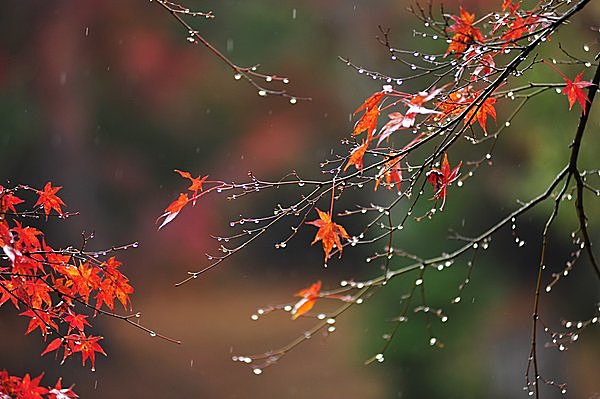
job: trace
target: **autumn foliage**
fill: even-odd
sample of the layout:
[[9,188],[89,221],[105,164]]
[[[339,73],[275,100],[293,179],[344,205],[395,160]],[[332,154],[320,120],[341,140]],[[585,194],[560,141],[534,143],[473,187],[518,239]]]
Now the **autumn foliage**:
[[[318,229],[310,245],[321,242],[325,267],[335,253],[341,258],[347,247],[371,245],[379,248],[365,260],[379,265],[374,277],[363,281],[343,280],[338,288],[326,290],[320,280],[295,293],[297,302],[262,307],[251,317],[254,321],[274,310],[289,312],[293,320],[315,318],[315,326],[282,348],[251,356],[233,356],[234,360],[249,364],[256,375],[321,330],[326,335],[335,331],[335,319],[356,304],[361,304],[394,279],[416,274],[414,287],[401,295],[402,313],[396,317],[381,351],[365,363],[382,362],[387,349],[411,310],[435,316],[443,323],[449,319],[442,309],[434,309],[428,304],[425,285],[429,270],[441,271],[470,254],[467,276],[459,288],[460,293],[469,281],[474,259],[480,248],[487,248],[494,235],[506,225],[515,230],[516,220],[543,201],[554,201],[555,212],[550,215],[542,237],[543,245],[534,299],[532,337],[540,331],[539,312],[548,226],[552,224],[566,192],[577,192],[576,211],[580,228],[571,235],[573,243],[587,249],[592,268],[600,279],[600,272],[592,251],[583,204],[583,190],[598,191],[584,184],[584,176],[595,172],[578,170],[577,160],[590,106],[599,78],[597,73],[593,81],[585,79],[582,70],[572,80],[566,71],[568,63],[590,67],[590,63],[564,52],[570,59],[567,63],[544,58],[537,53],[567,21],[585,7],[588,1],[584,0],[574,5],[561,1],[539,2],[529,8],[525,2],[506,0],[497,4],[498,11],[479,14],[461,5],[455,14],[442,8],[436,16],[430,3],[426,8],[418,3],[409,9],[427,28],[425,32],[415,31],[414,37],[445,39],[445,44],[427,52],[416,49],[400,49],[392,45],[388,30],[381,28],[379,40],[399,67],[410,67],[403,79],[374,71],[345,59],[346,64],[358,73],[383,84],[359,103],[352,115],[354,123],[342,140],[348,149],[320,163],[323,179],[301,179],[296,171],[277,181],[264,181],[249,173],[250,181],[238,183],[212,182],[209,190],[202,191],[202,178],[176,170],[182,177],[192,180],[193,199],[183,193],[165,209],[160,227],[173,220],[187,203],[211,192],[225,193],[230,201],[264,190],[288,186],[311,187],[308,191],[300,187],[297,201],[286,199],[287,205],[278,204],[271,215],[254,217],[244,216],[229,223],[234,233],[217,236],[220,253],[207,255],[209,265],[189,274],[183,283],[197,277],[242,250],[277,223],[292,219],[292,233],[274,246],[282,250],[308,225]],[[582,116],[570,150],[569,162],[542,194],[528,202],[519,202],[520,206],[475,237],[454,233],[453,238],[461,244],[436,256],[424,257],[399,248],[404,244],[398,237],[408,224],[427,221],[446,209],[455,191],[485,166],[493,166],[492,157],[496,143],[508,128],[512,120],[530,100],[551,91],[566,95],[569,111],[578,102]],[[538,366],[538,342],[533,338],[525,372],[525,389],[531,396],[540,397],[538,381],[565,391],[565,385],[542,378]],[[562,83],[534,81],[529,73],[543,64],[550,65],[561,78]],[[372,188],[369,204],[344,208],[355,191],[365,187]],[[444,348],[428,321],[429,345]],[[343,302],[337,309],[321,308],[319,298]],[[358,228],[350,218],[360,214],[371,218]],[[573,333],[552,333],[554,344],[565,337],[572,337]],[[560,278],[554,275],[546,289],[548,293]],[[388,188],[392,193],[375,192],[381,186]],[[559,194],[554,193],[561,181],[565,186]],[[459,295],[450,300],[451,305],[460,303]],[[588,320],[587,325],[596,323],[598,318]],[[482,154],[480,148],[491,143]],[[516,98],[521,104],[511,106]],[[525,243],[517,237],[517,245]],[[248,222],[253,228],[241,226]]]
[[[563,276],[567,276],[582,253],[587,254],[590,269],[600,280],[600,272],[594,252],[584,200],[589,204],[600,194],[586,179],[598,175],[597,165],[584,170],[578,162],[591,108],[600,80],[600,71],[589,77],[583,67],[592,67],[592,61],[571,55],[559,47],[568,62],[545,56],[540,49],[552,42],[557,32],[589,3],[552,0],[527,6],[527,2],[506,0],[495,3],[497,10],[487,13],[462,5],[451,10],[415,4],[409,9],[426,30],[413,35],[431,39],[432,50],[402,49],[393,46],[389,31],[382,28],[378,40],[404,77],[375,72],[344,58],[348,68],[378,84],[354,102],[349,111],[352,122],[339,128],[341,147],[320,164],[321,177],[303,178],[295,170],[274,181],[263,180],[249,172],[245,181],[210,180],[204,173],[174,169],[180,188],[170,194],[156,213],[157,230],[163,230],[190,207],[206,205],[202,200],[209,194],[235,200],[260,192],[284,187],[297,189],[297,196],[280,202],[265,214],[234,218],[225,233],[211,236],[217,241],[215,252],[205,254],[208,264],[188,273],[177,286],[196,278],[242,251],[259,238],[269,239],[275,225],[285,225],[286,236],[275,238],[274,247],[283,251],[291,241],[318,257],[318,271],[339,260],[339,271],[349,276],[330,289],[325,279],[288,290],[288,303],[260,307],[252,319],[280,310],[297,325],[311,319],[315,324],[290,343],[257,355],[231,357],[251,367],[257,375],[320,331],[325,336],[336,331],[335,321],[348,311],[372,298],[393,280],[407,282],[397,293],[399,306],[379,352],[364,363],[381,362],[409,315],[424,313],[427,318],[424,335],[432,348],[444,348],[432,325],[449,321],[444,309],[430,306],[428,277],[460,263],[466,277],[446,304],[457,305],[479,255],[497,235],[510,231],[519,247],[525,244],[515,233],[517,221],[543,202],[549,203],[546,222],[541,229],[539,259],[531,268],[537,276],[532,290],[529,352],[524,358],[525,392],[539,399],[541,382],[565,392],[567,385],[545,378],[540,370],[538,334],[550,336],[547,347],[562,347],[579,339],[568,320],[561,321],[560,332],[553,331],[542,322],[544,293],[550,293]],[[115,253],[138,245],[135,243],[100,251],[89,249],[92,235],[83,235],[83,244],[56,249],[45,231],[46,224],[73,216],[61,198],[63,187],[48,181],[42,188],[18,185],[0,188],[0,306],[12,307],[28,322],[23,334],[39,333],[45,344],[41,356],[54,356],[60,364],[73,357],[94,371],[98,355],[107,356],[101,335],[94,331],[93,320],[99,315],[116,318],[152,335],[177,342],[137,323],[140,314],[132,312],[131,296],[135,291]],[[519,200],[495,222],[468,236],[448,227],[452,238],[444,249],[436,231],[415,251],[404,248],[407,229],[418,229],[457,204],[458,190],[477,174],[493,166],[496,144],[530,100],[551,92],[558,93],[564,113],[575,108],[581,114],[561,168],[533,199]],[[293,104],[308,99],[271,86],[290,82],[287,78],[236,65],[197,31],[181,16],[213,18],[212,12],[192,12],[180,4],[159,0],[159,4],[186,30],[188,43],[203,46],[234,72],[234,79],[246,81],[261,97],[278,96]],[[77,397],[71,387],[63,388],[60,378],[53,387],[40,385],[43,375],[16,377],[4,370],[0,372],[0,399],[64,399]],[[562,272],[547,272],[549,232],[565,203],[571,204],[576,226],[565,240],[575,248]],[[355,246],[368,247],[369,279],[355,278]],[[540,69],[553,78],[546,83],[530,72]],[[598,316],[590,316],[577,330],[598,324]]]
[[[91,327],[90,320],[98,314],[114,315],[115,301],[119,302],[125,310],[131,310],[130,297],[134,290],[126,276],[120,272],[121,263],[113,256],[103,259],[106,254],[129,246],[103,251],[89,251],[86,247],[89,237],[84,237],[84,246],[78,249],[73,247],[58,249],[51,247],[44,232],[37,222],[51,218],[66,218],[72,215],[62,211],[65,204],[59,196],[60,187],[49,182],[40,190],[29,186],[19,185],[11,188],[0,186],[0,245],[5,256],[0,269],[0,307],[12,305],[29,322],[24,334],[39,332],[48,344],[42,354],[55,353],[61,363],[78,353],[84,366],[88,361],[91,369],[95,368],[96,354],[107,355],[99,342],[104,338],[90,332]],[[57,398],[78,397],[68,388],[62,388],[60,379],[54,388],[45,388],[39,385],[42,375],[32,379],[28,374],[22,378],[10,376],[4,370],[0,375],[0,393],[17,398]],[[36,222],[37,228],[25,223]],[[29,197],[37,198],[34,203]]]

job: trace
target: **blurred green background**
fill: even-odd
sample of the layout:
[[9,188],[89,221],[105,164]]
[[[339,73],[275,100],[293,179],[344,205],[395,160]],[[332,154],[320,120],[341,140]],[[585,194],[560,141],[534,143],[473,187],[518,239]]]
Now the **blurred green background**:
[[[154,220],[186,185],[172,170],[176,168],[225,180],[245,180],[248,170],[263,178],[278,178],[295,169],[304,177],[318,177],[318,165],[353,127],[348,114],[382,84],[358,74],[337,59],[346,56],[359,65],[400,76],[408,71],[389,61],[386,49],[377,43],[378,25],[390,28],[395,47],[444,51],[443,44],[413,37],[412,28],[421,29],[402,1],[200,1],[185,3],[193,9],[214,10],[215,20],[191,20],[200,33],[242,66],[261,63],[261,71],[289,76],[291,92],[314,100],[293,105],[278,97],[262,98],[202,47],[188,44],[185,31],[153,2],[5,0],[0,21],[0,184],[21,183],[41,187],[47,180],[64,187],[61,193],[69,209],[81,215],[48,225],[48,241],[57,247],[80,242],[82,231],[95,231],[94,249],[140,241],[140,248],[119,254],[136,289],[133,302],[145,325],[184,341],[182,347],[158,341],[116,320],[96,317],[94,333],[103,335],[108,358],[99,358],[94,374],[73,360],[62,366],[39,354],[45,346],[39,336],[23,337],[26,322],[5,306],[0,311],[0,366],[15,375],[45,371],[48,385],[59,375],[84,398],[126,397],[271,398],[521,398],[528,351],[533,288],[540,245],[539,236],[549,208],[545,206],[517,221],[517,232],[527,245],[518,249],[509,230],[501,232],[478,262],[460,303],[449,305],[466,273],[466,259],[426,280],[430,306],[442,306],[450,318],[445,324],[433,321],[434,334],[446,344],[444,349],[431,348],[423,316],[410,314],[382,364],[363,366],[363,361],[378,352],[392,319],[400,313],[400,297],[416,277],[396,280],[361,307],[338,321],[336,334],[313,339],[258,376],[230,360],[232,354],[260,353],[281,346],[312,325],[310,320],[290,321],[288,315],[273,315],[254,323],[248,317],[260,306],[291,301],[293,293],[320,278],[326,287],[335,287],[339,280],[377,276],[378,267],[361,261],[378,248],[350,248],[325,271],[319,246],[305,250],[314,230],[302,232],[283,253],[272,248],[288,230],[283,229],[192,283],[176,289],[172,284],[206,264],[204,253],[216,247],[208,234],[221,234],[238,214],[257,215],[291,198],[268,192],[233,203],[209,196],[158,233]],[[549,93],[524,110],[497,144],[493,168],[485,167],[461,189],[452,192],[444,213],[430,222],[409,223],[395,245],[424,256],[453,248],[458,243],[446,241],[448,226],[473,235],[543,189],[563,165],[577,123],[578,105],[569,113],[565,96]],[[543,376],[569,381],[569,398],[596,398],[600,393],[597,362],[600,346],[598,327],[592,328],[564,353],[540,348]],[[592,315],[600,293],[586,259],[582,259],[573,273],[542,301],[544,320],[557,329],[561,318],[579,319]],[[590,59],[599,51],[597,31],[590,30],[600,14],[597,1],[576,17],[559,41],[576,55]],[[552,231],[549,269],[560,272],[573,249],[568,236],[574,228],[574,213],[568,206]],[[598,169],[598,109],[594,109],[584,144],[583,164]],[[588,214],[594,239],[598,239],[600,209],[590,196]],[[544,65],[526,79],[559,82],[561,77]],[[463,2],[464,6],[481,13],[500,6],[500,1]],[[365,202],[387,200],[388,192],[364,190],[356,196]],[[499,125],[510,111],[510,102],[498,101]],[[476,159],[467,145],[450,159]],[[562,66],[570,78],[581,70]],[[543,388],[547,398],[561,395]],[[453,1],[445,8],[457,12]]]

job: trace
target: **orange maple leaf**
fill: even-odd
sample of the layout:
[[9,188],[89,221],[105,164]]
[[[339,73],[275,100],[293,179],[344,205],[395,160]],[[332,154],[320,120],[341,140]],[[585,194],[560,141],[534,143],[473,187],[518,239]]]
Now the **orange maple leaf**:
[[199,176],[195,178],[191,176],[192,175],[188,172],[183,171],[176,169],[174,171],[184,178],[190,179],[191,183],[187,190],[193,191],[193,195],[192,199],[193,199],[192,205],[195,205],[198,196],[198,192],[203,190],[202,186],[208,177],[208,175],[201,178]]
[[325,265],[334,246],[339,250],[341,258],[343,248],[340,237],[347,239],[350,238],[343,226],[336,223],[332,222],[330,214],[322,211],[315,207],[319,215],[319,219],[305,223],[318,227],[319,229],[314,239],[311,243],[312,245],[319,241],[322,241],[323,248],[325,255]]
[[[476,121],[479,123],[483,130],[485,135],[487,135],[486,124],[488,114],[496,121],[496,111],[494,107],[496,100],[495,98],[487,98],[479,108],[475,107],[470,110],[465,117],[465,125],[469,121],[470,126]],[[473,118],[473,113],[475,115]]]
[[378,104],[386,93],[385,91],[381,91],[375,93],[365,100],[362,105],[355,110],[353,114],[355,115],[359,112],[364,109],[366,111],[375,107],[377,107]]
[[319,297],[319,293],[321,286],[321,281],[316,281],[318,282],[312,284],[309,288],[305,288],[294,295],[301,298],[294,306],[291,312],[292,316],[292,320],[294,320],[312,309],[316,301]]
[[78,268],[73,267],[67,269],[74,288],[83,301],[88,302],[89,300],[90,293],[100,287],[101,278],[98,274],[100,270],[88,261],[80,264]]
[[53,208],[62,217],[63,213],[60,206],[66,204],[55,194],[63,187],[61,186],[52,187],[51,182],[47,182],[43,190],[44,191],[37,191],[39,197],[37,201],[34,206],[35,207],[42,205],[47,219],[47,218]]
[[371,141],[373,133],[377,127],[377,121],[380,114],[380,110],[377,106],[373,106],[375,107],[368,108],[358,121],[355,126],[352,135],[355,136],[360,134],[366,130],[367,132],[367,142]]
[[167,207],[162,215],[157,219],[157,224],[163,218],[162,222],[158,228],[159,230],[174,219],[189,201],[188,195],[186,194],[180,193],[178,199],[174,201]]
[[344,168],[345,172],[352,164],[359,170],[363,170],[363,158],[368,146],[368,142],[364,141],[360,146],[355,148],[352,152],[348,161]]

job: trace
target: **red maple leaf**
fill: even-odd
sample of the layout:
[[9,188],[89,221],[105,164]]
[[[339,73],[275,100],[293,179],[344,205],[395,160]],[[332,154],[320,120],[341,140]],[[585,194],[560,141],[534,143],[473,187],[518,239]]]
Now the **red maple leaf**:
[[36,237],[44,234],[41,231],[33,227],[22,227],[22,225],[19,221],[15,220],[16,227],[11,230],[18,236],[19,249],[22,250],[35,251],[40,249],[40,240]]
[[62,217],[63,213],[60,206],[66,204],[55,194],[63,187],[61,186],[52,187],[51,182],[47,182],[42,191],[37,191],[39,197],[37,201],[34,206],[42,205],[47,219],[48,215],[50,214],[51,210],[55,210]]
[[479,29],[473,26],[475,18],[474,14],[468,12],[461,7],[460,8],[460,16],[450,16],[455,23],[447,29],[449,32],[454,32],[454,33],[445,55],[454,52],[457,57],[465,51],[470,44],[477,42],[481,43],[485,40]]
[[23,291],[23,281],[19,278],[13,277],[9,280],[0,280],[0,286],[2,294],[0,297],[0,307],[9,300],[12,302],[15,308],[19,309],[19,304],[21,299],[19,293]]
[[393,188],[391,187],[396,187],[398,192],[402,191],[401,190],[402,175],[401,164],[401,160],[405,157],[403,156],[399,158],[393,158],[385,163],[385,165],[382,169],[380,174],[377,177],[375,183],[374,190],[377,190],[378,186],[385,177],[386,184],[389,190]]
[[459,174],[458,174],[460,166],[462,165],[462,161],[456,166],[452,170],[448,162],[447,154],[444,154],[444,157],[441,169],[433,168],[427,173],[428,180],[433,186],[435,193],[432,199],[443,200],[440,209],[443,209],[445,203],[447,187],[458,178]]
[[571,110],[575,102],[578,101],[585,116],[586,110],[585,103],[590,101],[587,95],[583,89],[593,85],[593,83],[588,81],[582,81],[582,76],[584,72],[582,70],[576,77],[573,81],[572,81],[563,75],[563,78],[566,84],[565,88],[563,89],[562,94],[566,94],[568,98],[569,104],[569,110]]
[[100,269],[96,267],[89,262],[85,262],[71,272],[71,278],[75,286],[78,293],[87,304],[91,291],[100,288],[101,279],[99,275]]
[[182,177],[190,180],[191,184],[188,188],[188,190],[192,191],[193,195],[192,199],[193,199],[192,205],[195,205],[198,196],[198,192],[203,190],[202,186],[208,177],[208,175],[201,178],[199,176],[195,178],[188,172],[183,171],[175,169],[174,171],[181,175]]
[[74,328],[79,331],[83,331],[85,326],[85,325],[90,326],[86,319],[88,316],[81,314],[77,314],[69,310],[67,316],[63,319],[69,324],[68,331],[69,334]]
[[17,197],[0,185],[0,213],[5,213],[10,210],[14,213],[16,213],[15,205],[25,202],[21,198]]
[[44,374],[43,373],[38,376],[32,379],[29,374],[25,375],[18,386],[16,394],[16,398],[23,399],[43,399],[42,395],[46,395],[49,390],[43,387],[39,386],[39,384]]
[[61,378],[59,378],[54,388],[50,389],[48,393],[53,396],[50,398],[57,399],[78,398],[79,396],[72,390],[74,386],[72,386],[68,388],[62,388],[61,382]]
[[336,223],[332,222],[330,213],[327,213],[315,208],[319,215],[319,219],[305,223],[315,226],[319,228],[315,237],[311,244],[312,245],[321,240],[325,255],[325,265],[329,257],[334,246],[339,250],[341,258],[343,248],[340,237],[347,239],[349,239],[349,236],[343,226]]
[[43,311],[34,311],[30,309],[26,311],[18,314],[22,316],[26,316],[31,318],[27,329],[25,333],[26,335],[38,328],[41,330],[42,335],[46,335],[48,328],[53,328],[58,330],[58,326],[56,324],[52,319],[52,317],[50,313]]
[[63,343],[63,338],[55,338],[55,339],[50,342],[50,343],[41,354],[42,357],[46,354],[54,351],[61,347]]
[[524,19],[518,14],[517,14],[512,24],[508,28],[506,32],[501,36],[500,40],[504,42],[502,46],[503,51],[507,46],[512,44],[516,46],[516,43],[522,36],[528,32],[528,28]]
[[100,308],[104,302],[110,310],[114,310],[114,301],[115,297],[120,301],[125,309],[131,308],[129,296],[134,292],[134,288],[129,284],[129,280],[121,272],[117,270],[122,263],[116,260],[115,257],[111,257],[101,265],[104,269],[106,278],[102,282],[98,290],[96,307]]
[[503,12],[507,10],[509,10],[511,14],[514,14],[519,7],[521,3],[521,1],[516,2],[513,6],[512,1],[513,0],[503,0],[502,9]]
[[98,343],[98,342],[104,338],[100,336],[86,336],[83,332],[80,334],[71,334],[66,337],[69,341],[69,346],[73,354],[74,353],[81,352],[82,356],[82,364],[84,367],[88,358],[90,359],[92,370],[95,370],[95,353],[97,352],[102,354],[105,356],[107,355]]
[[[465,117],[465,125],[469,121],[470,126],[477,121],[483,129],[485,135],[487,135],[486,123],[488,115],[492,116],[493,119],[496,120],[496,111],[494,107],[496,100],[495,98],[487,98],[480,107],[474,107],[469,111]],[[478,97],[478,94],[475,94],[474,97]],[[475,115],[473,118],[473,113]]]
[[162,215],[157,219],[157,224],[163,218],[162,222],[158,228],[159,230],[174,219],[189,201],[188,195],[181,193],[178,198],[178,199],[173,202],[167,207]]
[[292,316],[292,320],[294,320],[312,309],[316,301],[319,297],[319,293],[321,286],[321,281],[316,281],[318,282],[312,284],[309,288],[305,288],[294,295],[301,298],[294,306],[291,312]]

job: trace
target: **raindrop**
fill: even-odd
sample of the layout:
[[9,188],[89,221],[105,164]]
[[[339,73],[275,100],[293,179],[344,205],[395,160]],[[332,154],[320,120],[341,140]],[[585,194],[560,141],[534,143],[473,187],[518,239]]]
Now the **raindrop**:
[[253,371],[253,372],[255,375],[259,375],[262,374],[262,369],[258,368],[254,368]]
[[150,331],[149,334],[151,337],[156,337],[157,334],[153,331]]
[[257,321],[259,318],[259,316],[255,314],[253,314],[252,316],[251,314],[251,318],[253,321]]
[[291,104],[295,104],[297,103],[297,99],[293,97],[292,98],[291,97],[289,101]]
[[266,96],[267,94],[266,90],[262,89],[258,91],[258,95],[261,96]]
[[437,343],[437,339],[434,337],[432,337],[429,342],[430,345],[433,346]]

